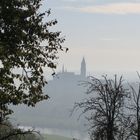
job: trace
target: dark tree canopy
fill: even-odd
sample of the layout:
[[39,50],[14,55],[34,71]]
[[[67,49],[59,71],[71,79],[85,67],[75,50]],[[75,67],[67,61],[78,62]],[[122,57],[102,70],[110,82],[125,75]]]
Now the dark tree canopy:
[[44,99],[48,99],[48,95],[44,95],[42,89],[46,82],[44,75],[43,67],[47,66],[52,69],[56,68],[55,60],[57,59],[57,55],[58,51],[62,49],[61,43],[63,43],[64,39],[60,37],[60,32],[54,32],[50,31],[50,27],[58,23],[56,20],[48,21],[45,24],[43,21],[44,15],[49,16],[50,12],[49,10],[41,14],[39,11],[41,4],[41,0],[0,0],[0,107],[2,111],[9,113],[8,110],[7,105],[11,104],[16,105],[21,104],[25,104],[29,106],[34,106],[38,102]]

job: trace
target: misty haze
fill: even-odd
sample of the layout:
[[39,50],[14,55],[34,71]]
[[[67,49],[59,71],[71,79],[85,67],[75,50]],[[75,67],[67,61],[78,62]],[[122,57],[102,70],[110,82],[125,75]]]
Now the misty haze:
[[0,140],[93,140],[140,140],[140,48],[140,0],[49,0],[0,0]]

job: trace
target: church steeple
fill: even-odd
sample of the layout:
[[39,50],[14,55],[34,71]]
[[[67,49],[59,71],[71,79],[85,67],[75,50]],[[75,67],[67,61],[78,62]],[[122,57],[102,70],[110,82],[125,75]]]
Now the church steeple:
[[81,63],[81,75],[82,77],[86,77],[86,64],[84,56]]

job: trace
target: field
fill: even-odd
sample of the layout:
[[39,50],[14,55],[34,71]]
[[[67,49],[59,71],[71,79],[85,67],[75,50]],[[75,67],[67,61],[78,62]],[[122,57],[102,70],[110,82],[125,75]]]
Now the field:
[[46,134],[45,136],[44,134],[44,140],[72,140],[72,138],[65,137],[56,135],[50,135]]

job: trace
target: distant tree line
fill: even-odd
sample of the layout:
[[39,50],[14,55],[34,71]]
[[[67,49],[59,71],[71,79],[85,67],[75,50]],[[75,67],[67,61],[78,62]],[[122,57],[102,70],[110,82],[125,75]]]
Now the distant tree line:
[[[114,79],[110,79],[106,77],[108,76],[103,76],[103,78],[99,79],[91,76],[88,80],[81,84],[87,88],[86,92],[87,96],[87,98],[80,102],[76,103],[75,102],[74,110],[78,110],[77,109],[81,110],[81,114],[79,115],[85,114],[89,125],[89,131],[90,139],[93,140],[140,140],[140,81],[137,85],[124,84],[124,80],[123,80],[122,76],[119,78],[115,75]],[[139,79],[140,77],[138,73]]]

